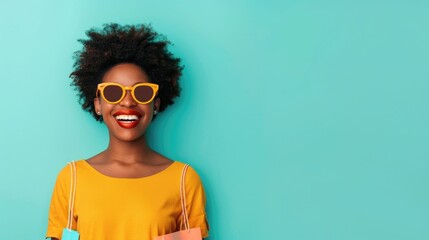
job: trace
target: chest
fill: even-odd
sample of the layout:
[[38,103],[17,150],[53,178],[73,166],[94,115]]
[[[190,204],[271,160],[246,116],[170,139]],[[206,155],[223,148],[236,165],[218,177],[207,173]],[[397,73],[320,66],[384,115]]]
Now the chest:
[[89,226],[98,225],[114,228],[122,224],[140,226],[170,226],[175,229],[175,224],[179,218],[181,213],[179,181],[167,181],[161,179],[157,181],[149,181],[130,179],[123,179],[116,181],[111,181],[107,179],[89,179],[81,178],[77,183],[74,215],[79,225]]

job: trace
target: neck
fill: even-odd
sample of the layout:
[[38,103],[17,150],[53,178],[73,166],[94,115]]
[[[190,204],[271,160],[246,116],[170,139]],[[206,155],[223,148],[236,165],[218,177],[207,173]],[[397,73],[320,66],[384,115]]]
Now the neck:
[[120,163],[126,165],[131,165],[137,163],[150,164],[152,159],[154,155],[154,152],[147,144],[145,136],[142,136],[141,138],[135,141],[129,142],[119,140],[111,136],[108,147],[105,151],[106,157],[106,161]]

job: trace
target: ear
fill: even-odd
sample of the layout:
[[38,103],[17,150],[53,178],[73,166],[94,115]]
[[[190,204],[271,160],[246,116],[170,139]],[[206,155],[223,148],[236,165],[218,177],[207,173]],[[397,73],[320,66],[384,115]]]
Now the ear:
[[160,98],[156,98],[154,101],[154,105],[153,110],[156,110],[158,113],[160,108],[161,102]]
[[98,112],[102,112],[101,111],[100,99],[98,98],[94,98],[93,102],[94,104],[94,108],[96,113]]

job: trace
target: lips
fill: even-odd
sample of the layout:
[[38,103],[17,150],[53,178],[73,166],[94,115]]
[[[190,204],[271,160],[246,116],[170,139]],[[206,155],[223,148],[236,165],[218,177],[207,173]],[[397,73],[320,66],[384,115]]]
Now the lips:
[[142,116],[139,112],[132,110],[122,110],[115,112],[113,116],[114,116],[116,121],[120,127],[128,129],[133,128],[137,126]]

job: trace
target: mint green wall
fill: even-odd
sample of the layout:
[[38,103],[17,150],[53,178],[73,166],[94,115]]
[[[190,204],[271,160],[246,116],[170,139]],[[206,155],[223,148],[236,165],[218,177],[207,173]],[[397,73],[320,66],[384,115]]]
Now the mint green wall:
[[0,132],[1,150],[0,239],[44,239],[50,195],[57,173],[68,161],[89,157],[104,149],[107,142],[106,129],[81,110],[68,78],[72,68],[72,53],[81,47],[76,40],[84,37],[84,30],[110,22],[127,23],[151,23],[156,30],[163,33],[175,44],[170,50],[182,58],[186,67],[182,81],[183,93],[176,105],[160,115],[150,130],[151,145],[170,158],[191,163],[201,175],[207,191],[211,239],[236,240],[288,239],[301,240],[370,240],[429,239],[429,27],[429,3],[425,1],[210,1],[205,0],[65,1],[2,1],[0,5],[0,29],[1,117]]

